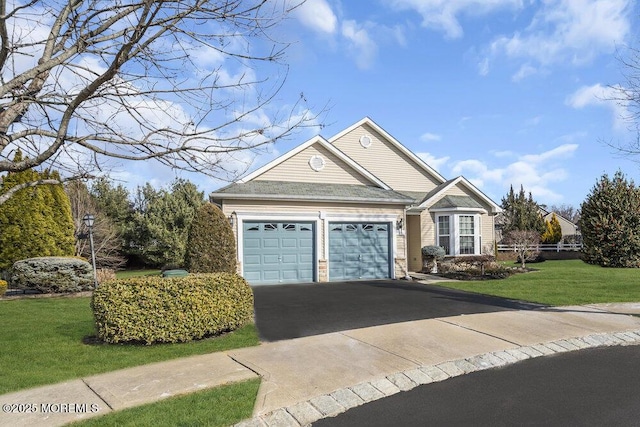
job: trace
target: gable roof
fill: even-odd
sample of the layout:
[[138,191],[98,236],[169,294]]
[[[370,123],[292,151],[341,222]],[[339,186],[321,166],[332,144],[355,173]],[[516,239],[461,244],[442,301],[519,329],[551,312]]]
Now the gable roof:
[[[491,213],[499,213],[503,209],[465,178],[463,176],[459,176],[451,180],[445,182],[427,194],[417,207],[424,209],[431,203],[441,198],[447,190],[459,184],[462,184],[468,188],[475,195],[491,207]],[[472,207],[463,205],[457,207]],[[449,203],[453,201],[453,199],[449,199]]]
[[359,127],[366,125],[370,126],[372,128],[400,151],[408,157],[419,167],[433,176],[441,182],[446,182],[445,178],[415,154],[407,148],[370,118],[365,116],[364,118],[347,128],[327,140],[332,144],[336,141]]
[[321,136],[318,135],[312,138],[281,156],[277,158],[237,181],[237,183],[246,183],[254,179],[306,149],[314,144],[318,144],[329,151],[347,164],[362,176],[366,178],[372,184],[386,190],[392,189],[385,183],[345,154]]

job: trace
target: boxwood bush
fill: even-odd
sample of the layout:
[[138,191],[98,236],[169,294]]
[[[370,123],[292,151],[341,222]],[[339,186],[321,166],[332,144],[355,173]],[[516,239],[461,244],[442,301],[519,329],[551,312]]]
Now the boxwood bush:
[[184,342],[203,338],[234,330],[253,320],[253,293],[245,279],[233,273],[212,273],[210,274],[192,274],[186,277],[176,278],[164,278],[156,276],[139,277],[109,281],[99,287],[93,294],[92,305],[98,338],[107,343],[167,343]]
[[29,290],[36,290],[45,293],[61,293],[87,291],[94,289],[94,283],[92,266],[88,262],[76,257],[37,257],[22,260],[15,262],[12,268],[11,285],[15,288]]

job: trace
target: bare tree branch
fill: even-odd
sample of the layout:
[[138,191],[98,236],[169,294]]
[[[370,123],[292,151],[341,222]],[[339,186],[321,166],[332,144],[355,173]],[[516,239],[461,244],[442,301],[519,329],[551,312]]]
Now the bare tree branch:
[[[272,31],[302,0],[195,0],[191,2],[176,0],[32,0],[23,5],[0,0],[0,174],[16,172],[39,166],[57,169],[65,176],[102,170],[108,159],[133,160],[153,160],[173,168],[199,172],[225,179],[234,179],[234,153],[247,152],[254,153],[306,126],[319,126],[318,117],[325,111],[311,112],[303,95],[281,109],[274,105],[287,77],[288,69],[283,60],[288,44],[275,40]],[[19,149],[26,155],[19,161],[13,161],[13,154]]]

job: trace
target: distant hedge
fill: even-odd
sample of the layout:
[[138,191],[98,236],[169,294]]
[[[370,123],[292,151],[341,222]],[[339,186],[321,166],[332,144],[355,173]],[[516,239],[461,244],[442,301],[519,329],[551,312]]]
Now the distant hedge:
[[35,290],[45,293],[61,293],[76,292],[92,290],[94,286],[93,270],[91,264],[79,258],[73,257],[38,257],[17,261],[12,265],[11,286],[18,289]]
[[211,274],[194,274],[181,278],[164,278],[155,276],[121,279],[107,282],[99,287],[93,294],[92,305],[98,338],[107,343],[122,343],[129,342],[150,344],[184,342],[203,338],[234,330],[250,322],[253,317],[253,293],[247,282],[239,275],[228,273],[215,273]]

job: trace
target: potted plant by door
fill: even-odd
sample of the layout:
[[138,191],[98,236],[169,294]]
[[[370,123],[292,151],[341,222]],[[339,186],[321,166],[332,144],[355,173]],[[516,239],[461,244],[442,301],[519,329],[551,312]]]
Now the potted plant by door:
[[438,268],[437,261],[445,257],[445,251],[443,247],[433,245],[429,245],[422,248],[423,266],[423,271],[427,271],[430,263],[432,263],[430,273],[434,274],[438,273]]

